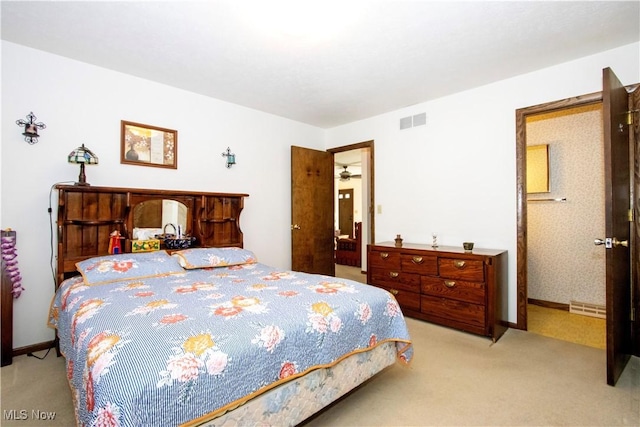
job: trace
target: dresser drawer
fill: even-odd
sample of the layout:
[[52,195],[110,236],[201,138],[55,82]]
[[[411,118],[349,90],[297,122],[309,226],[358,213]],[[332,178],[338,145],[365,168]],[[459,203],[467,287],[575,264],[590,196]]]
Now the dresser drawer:
[[368,260],[369,266],[385,268],[400,271],[401,265],[399,252],[387,251],[372,250],[369,252],[369,256]]
[[483,328],[485,325],[485,306],[444,298],[434,297],[426,295],[422,295],[421,300],[421,312],[429,315],[464,323]]
[[432,275],[438,275],[438,264],[436,256],[430,256],[410,254],[403,253],[400,255],[401,267],[402,271],[419,274]]
[[402,310],[403,309],[411,310],[419,313],[420,309],[421,297],[419,293],[383,286],[379,286],[382,288],[390,292],[395,298],[399,304]]
[[421,279],[421,292],[435,297],[442,297],[455,299],[481,305],[485,305],[485,295],[486,291],[484,283],[458,280],[446,279],[435,277],[422,276]]
[[376,267],[369,267],[371,271],[371,285],[380,285],[386,288],[402,289],[403,290],[419,293],[420,291],[420,276],[416,274],[402,272],[398,269],[391,269]]
[[438,258],[439,275],[443,278],[454,279],[459,279],[471,281],[482,282],[484,281],[484,266],[482,260],[474,260],[450,258]]

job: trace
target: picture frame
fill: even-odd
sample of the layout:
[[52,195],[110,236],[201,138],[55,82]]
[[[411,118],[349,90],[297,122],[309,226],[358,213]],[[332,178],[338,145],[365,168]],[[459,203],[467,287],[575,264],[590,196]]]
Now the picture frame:
[[176,130],[121,120],[121,164],[129,164],[134,165],[177,169],[177,151],[178,135]]
[[526,188],[527,194],[544,193],[550,193],[549,162],[549,145],[546,144],[539,145],[527,146],[526,161]]

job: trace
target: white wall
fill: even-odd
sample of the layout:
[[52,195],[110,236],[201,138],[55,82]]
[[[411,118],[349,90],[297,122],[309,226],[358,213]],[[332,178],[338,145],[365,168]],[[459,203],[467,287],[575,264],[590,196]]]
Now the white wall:
[[[602,68],[611,67],[625,85],[640,82],[640,44],[636,43],[595,55],[406,108],[332,129],[327,132],[327,149],[368,140],[375,140],[375,201],[383,210],[376,218],[376,238],[378,242],[392,240],[396,234],[402,234],[405,242],[430,243],[432,231],[438,231],[440,244],[460,246],[463,241],[474,241],[477,247],[509,250],[509,321],[516,322],[516,197],[515,110],[521,108],[602,90]],[[426,126],[399,131],[399,118],[424,112],[428,115]]]
[[[66,163],[69,152],[83,143],[99,156],[100,165],[86,167],[87,182],[95,186],[109,186],[249,193],[241,219],[241,226],[245,236],[245,247],[254,251],[260,261],[281,268],[290,268],[290,145],[320,149],[324,147],[324,130],[282,118],[39,51],[2,41],[2,66],[1,229],[11,228],[18,231],[17,245],[19,264],[26,291],[14,303],[14,348],[51,340],[54,332],[46,326],[46,315],[55,288],[50,263],[51,254],[50,221],[47,211],[51,186],[57,182],[78,180],[79,166]],[[126,120],[178,130],[178,170],[120,164],[120,120]],[[15,121],[24,118],[31,111],[46,125],[37,144],[31,146],[25,142]],[[237,164],[228,170],[221,154],[229,146],[236,155]]]

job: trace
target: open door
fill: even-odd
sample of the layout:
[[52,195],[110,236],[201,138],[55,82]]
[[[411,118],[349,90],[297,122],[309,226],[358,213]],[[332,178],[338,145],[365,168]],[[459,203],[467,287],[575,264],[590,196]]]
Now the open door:
[[334,186],[333,153],[292,146],[291,151],[292,225],[292,270],[333,276],[335,275],[334,252]]
[[632,354],[632,339],[631,258],[629,246],[631,223],[630,138],[630,126],[627,122],[627,113],[629,109],[629,94],[612,71],[607,67],[603,72],[603,110],[605,177],[605,239],[597,239],[595,243],[604,245],[606,249],[606,323],[607,383],[614,386]]

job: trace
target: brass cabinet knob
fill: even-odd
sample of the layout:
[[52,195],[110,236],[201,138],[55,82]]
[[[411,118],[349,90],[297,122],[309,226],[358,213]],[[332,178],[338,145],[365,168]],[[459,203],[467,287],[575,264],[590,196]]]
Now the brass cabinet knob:
[[413,256],[412,258],[412,262],[415,264],[419,264],[423,263],[423,257],[421,256]]
[[387,259],[389,257],[389,253],[385,252],[381,252],[380,255],[381,258],[383,259]]
[[453,264],[454,264],[455,267],[459,269],[464,268],[464,267],[466,264],[467,263],[463,260],[454,260]]
[[445,286],[449,288],[453,288],[456,284],[456,282],[454,281],[446,280],[443,282]]
[[394,296],[399,294],[399,291],[395,289],[390,289],[389,293],[390,292],[393,296],[394,294]]
[[389,277],[392,278],[397,278],[399,275],[399,273],[397,272],[389,272]]

